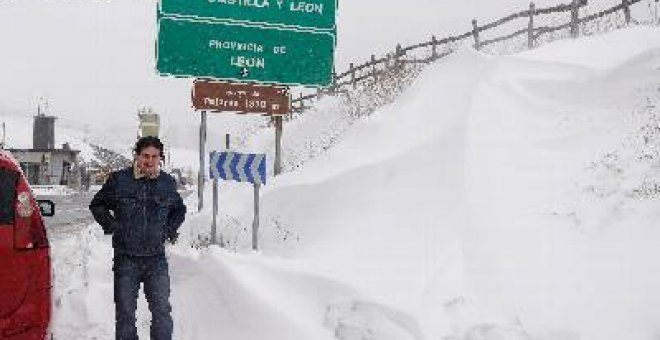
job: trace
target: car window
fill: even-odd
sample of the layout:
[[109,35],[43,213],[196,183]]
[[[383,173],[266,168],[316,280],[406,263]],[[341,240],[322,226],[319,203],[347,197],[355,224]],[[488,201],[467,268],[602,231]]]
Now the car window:
[[16,196],[16,187],[19,176],[17,172],[4,168],[0,168],[0,224],[13,224],[14,218],[14,203]]

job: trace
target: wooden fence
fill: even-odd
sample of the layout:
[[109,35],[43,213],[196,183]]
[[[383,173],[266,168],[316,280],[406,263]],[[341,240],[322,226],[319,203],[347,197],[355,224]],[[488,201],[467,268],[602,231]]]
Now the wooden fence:
[[[310,107],[311,102],[324,95],[345,94],[368,80],[377,82],[380,77],[405,71],[406,65],[421,65],[430,63],[453,53],[451,45],[467,39],[473,39],[473,46],[478,50],[490,45],[527,35],[527,48],[534,48],[538,43],[541,36],[565,29],[570,29],[570,37],[578,37],[580,25],[622,11],[624,16],[626,25],[631,22],[631,6],[643,0],[621,0],[620,4],[594,14],[579,18],[579,9],[587,5],[587,0],[572,0],[571,3],[558,5],[546,8],[536,8],[534,3],[530,3],[529,8],[480,26],[477,20],[472,20],[472,30],[459,35],[438,39],[434,36],[428,41],[405,47],[398,45],[394,51],[381,58],[376,58],[373,54],[368,62],[355,66],[352,62],[347,71],[338,74],[334,74],[332,84],[326,89],[317,89],[316,93],[305,95],[301,94],[292,100],[292,109],[294,113],[303,111]],[[484,32],[492,30],[515,20],[528,18],[527,25],[513,32],[488,39],[484,39]],[[535,20],[539,15],[562,14],[571,19],[562,24],[556,25],[535,26]],[[424,51],[426,56],[420,58],[412,52]]]

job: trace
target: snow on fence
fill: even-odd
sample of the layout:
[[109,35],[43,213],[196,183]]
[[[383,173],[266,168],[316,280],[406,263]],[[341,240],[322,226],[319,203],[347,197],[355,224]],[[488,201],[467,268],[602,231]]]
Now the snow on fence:
[[[369,82],[377,83],[381,79],[393,76],[397,78],[409,78],[420,71],[421,65],[428,64],[451,54],[462,41],[472,38],[475,49],[493,52],[491,45],[520,38],[524,39],[522,46],[514,47],[512,52],[518,51],[524,48],[530,49],[542,43],[566,37],[557,35],[559,31],[568,31],[570,37],[577,37],[582,29],[583,34],[607,29],[601,28],[599,20],[622,14],[624,22],[620,25],[610,23],[609,26],[622,26],[630,24],[633,20],[631,16],[631,6],[644,0],[623,0],[616,6],[580,18],[580,9],[586,9],[587,0],[572,0],[572,2],[545,8],[536,8],[534,3],[530,3],[529,8],[480,26],[477,20],[472,20],[472,30],[459,35],[438,39],[435,35],[428,41],[404,47],[399,44],[393,52],[379,58],[372,54],[369,61],[357,66],[352,63],[344,73],[333,74],[333,83],[326,89],[317,89],[316,93],[305,95],[301,94],[292,100],[292,112],[299,113],[311,107],[311,103],[324,95],[348,95],[350,91]],[[517,27],[507,33],[500,33],[504,27],[518,19],[527,19],[527,24],[523,27]],[[486,31],[497,32],[495,37],[486,37]],[[594,23],[598,26],[595,30],[588,27],[588,23]],[[562,17],[569,20],[557,20],[557,17]],[[614,18],[610,22],[618,20]]]

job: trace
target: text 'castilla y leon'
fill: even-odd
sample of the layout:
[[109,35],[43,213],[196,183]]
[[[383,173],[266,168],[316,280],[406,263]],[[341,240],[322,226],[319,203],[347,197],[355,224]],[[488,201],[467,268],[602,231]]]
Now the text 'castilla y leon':
[[285,4],[288,3],[288,9],[292,12],[317,13],[323,15],[324,4],[313,3],[305,1],[293,1],[287,2],[286,0],[208,0],[209,3],[212,3],[226,5],[233,5],[245,7],[266,8],[276,8],[280,10],[287,9]]

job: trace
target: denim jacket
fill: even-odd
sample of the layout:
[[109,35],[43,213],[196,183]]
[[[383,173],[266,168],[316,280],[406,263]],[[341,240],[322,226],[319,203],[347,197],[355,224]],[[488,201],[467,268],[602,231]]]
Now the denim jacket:
[[168,239],[175,240],[177,236],[177,230],[185,219],[186,209],[181,197],[176,190],[176,185],[173,177],[163,171],[155,178],[135,178],[133,168],[129,167],[112,173],[106,182],[94,197],[89,207],[95,219],[101,226],[106,234],[112,234],[112,245],[116,252],[137,256],[146,256],[162,254],[164,250],[164,242]]

